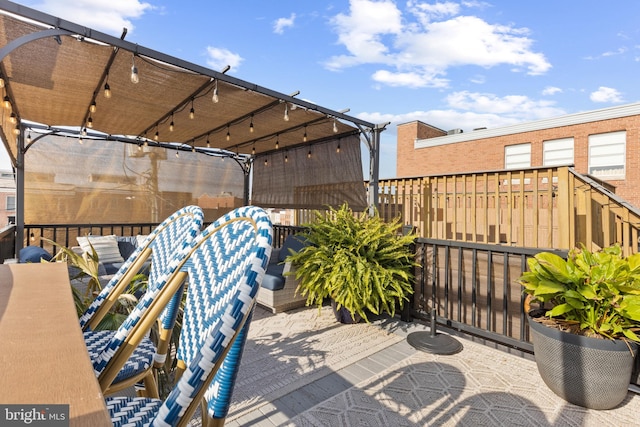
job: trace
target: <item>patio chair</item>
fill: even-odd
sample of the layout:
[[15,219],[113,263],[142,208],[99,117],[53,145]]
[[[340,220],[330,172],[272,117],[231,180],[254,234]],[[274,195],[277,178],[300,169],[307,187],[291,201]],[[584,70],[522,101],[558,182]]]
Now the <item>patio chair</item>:
[[234,385],[234,378],[223,379],[219,370],[232,352],[238,350],[238,336],[244,331],[254,308],[257,294],[270,256],[272,243],[272,227],[265,211],[255,207],[244,207],[233,211],[209,226],[193,243],[193,248],[181,272],[188,277],[185,308],[177,355],[178,361],[177,381],[166,400],[138,397],[107,397],[106,404],[115,426],[128,425],[186,425],[214,379],[219,379],[219,389],[230,394]]
[[[123,265],[113,278],[105,287],[82,317],[80,321],[85,330],[84,337],[95,370],[104,393],[115,392],[144,379],[144,387],[150,395],[157,396],[157,385],[148,371],[154,360],[161,360],[166,356],[166,352],[179,306],[180,295],[174,290],[173,294],[164,293],[164,287],[177,273],[176,265],[169,262],[178,253],[184,253],[201,229],[203,218],[202,210],[196,206],[189,206],[179,210],[165,220],[152,232]],[[148,280],[147,291],[117,331],[108,330],[102,331],[92,330],[100,321],[113,305],[142,265],[151,256],[151,261]],[[153,321],[159,317],[158,344],[157,348],[146,334],[153,324],[144,323],[145,334],[137,334],[142,320],[145,316],[152,316]],[[155,300],[160,294],[167,299],[160,303]],[[131,356],[122,362],[122,354]],[[120,355],[118,363],[113,359],[116,354]]]

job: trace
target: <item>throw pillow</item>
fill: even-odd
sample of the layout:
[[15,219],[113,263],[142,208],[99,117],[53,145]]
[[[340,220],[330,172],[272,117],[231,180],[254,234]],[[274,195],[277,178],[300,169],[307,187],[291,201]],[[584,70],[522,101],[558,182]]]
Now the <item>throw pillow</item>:
[[116,236],[114,235],[109,235],[105,236],[97,236],[77,237],[78,244],[84,252],[91,252],[91,247],[92,245],[98,256],[98,260],[102,263],[113,263],[124,262],[124,260],[120,253]]

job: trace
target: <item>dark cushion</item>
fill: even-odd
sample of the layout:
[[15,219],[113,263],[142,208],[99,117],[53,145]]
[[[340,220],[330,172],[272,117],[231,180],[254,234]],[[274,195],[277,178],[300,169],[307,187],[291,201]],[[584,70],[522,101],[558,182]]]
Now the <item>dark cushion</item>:
[[124,260],[127,260],[135,250],[137,247],[137,240],[136,236],[117,236],[116,238],[118,246],[120,253]]
[[19,255],[19,259],[20,263],[40,263],[43,258],[46,261],[50,261],[53,257],[46,250],[38,246],[28,246],[20,250]]
[[307,245],[306,241],[303,237],[295,235],[289,235],[285,240],[278,254],[278,262],[284,262],[287,256],[291,255],[291,251],[298,252],[302,249]]
[[284,268],[284,264],[270,264],[267,268],[265,275],[262,282],[262,287],[273,291],[279,290],[284,288],[285,283],[285,279],[282,274]]
[[104,268],[106,276],[107,275],[111,275],[116,273],[120,268],[123,264],[124,263],[117,262],[115,263],[101,263]]

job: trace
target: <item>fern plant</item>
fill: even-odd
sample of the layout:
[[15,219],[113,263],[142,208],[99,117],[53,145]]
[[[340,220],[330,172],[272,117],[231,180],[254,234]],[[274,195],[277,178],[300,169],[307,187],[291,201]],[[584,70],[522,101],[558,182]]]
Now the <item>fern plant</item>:
[[519,281],[524,287],[524,292],[530,295],[534,302],[550,303],[552,307],[545,312],[546,316],[570,332],[593,337],[597,336],[611,339],[624,338],[639,342],[640,320],[640,253],[624,257],[618,244],[595,252],[576,248],[571,250],[566,260],[550,252],[541,252],[528,260],[529,271],[522,274]]
[[346,203],[338,209],[331,208],[325,213],[315,212],[315,221],[305,225],[305,230],[300,235],[307,240],[308,244],[305,248],[287,258],[296,268],[295,275],[299,282],[297,292],[308,298],[306,304],[322,306],[325,298],[332,298],[336,303],[338,308],[345,307],[354,318],[359,316],[368,322],[367,313],[379,314],[387,313],[393,316],[397,305],[400,309],[413,291],[413,269],[416,264],[410,246],[415,236],[400,234],[401,223],[399,217],[390,222],[384,222],[377,213],[372,216],[365,214],[355,215]]

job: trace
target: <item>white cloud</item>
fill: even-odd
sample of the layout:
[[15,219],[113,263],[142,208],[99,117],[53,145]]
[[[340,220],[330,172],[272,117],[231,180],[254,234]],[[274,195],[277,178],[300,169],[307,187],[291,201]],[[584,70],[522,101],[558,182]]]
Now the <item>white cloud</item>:
[[561,88],[550,86],[548,86],[544,88],[542,92],[543,95],[548,96],[554,95],[558,93],[562,93],[563,92]]
[[359,114],[359,118],[375,123],[392,122],[389,127],[390,133],[395,133],[395,128],[398,124],[419,120],[428,124],[444,130],[460,128],[467,132],[480,127],[494,128],[567,114],[565,110],[555,107],[553,101],[533,100],[525,96],[517,95],[510,95],[502,97],[493,94],[462,91],[451,94],[445,98],[446,108],[424,111],[415,111],[402,114],[384,114],[375,112]]
[[237,70],[237,69],[243,60],[241,56],[232,52],[227,49],[208,46],[207,49],[207,58],[206,62],[208,66],[215,70],[220,70],[224,68],[228,65],[230,65],[232,70]]
[[[394,2],[387,0],[351,0],[349,14],[337,14],[332,21],[339,43],[345,47],[349,54],[331,57],[325,64],[328,69],[337,70],[362,64],[371,64],[385,66],[373,74],[375,80],[394,86],[425,87],[442,87],[447,81],[444,77],[450,67],[472,65],[488,68],[500,65],[511,65],[514,71],[525,71],[531,75],[545,74],[551,67],[544,55],[532,50],[533,40],[528,37],[529,31],[525,28],[517,28],[511,25],[491,24],[477,17],[459,15],[461,6],[452,2],[431,4],[415,1],[408,1],[408,13],[403,15]],[[463,3],[468,7],[481,7],[485,5],[475,2]]]
[[117,36],[122,34],[123,28],[127,28],[129,34],[133,33],[134,27],[132,20],[140,18],[146,12],[153,9],[152,4],[135,0],[45,0],[32,5],[36,9],[51,14],[72,22]]
[[285,28],[289,28],[294,26],[296,15],[295,13],[292,13],[289,18],[280,18],[275,21],[274,26],[274,33],[279,34],[283,34]]
[[619,103],[624,101],[621,94],[617,89],[601,86],[595,91],[590,94],[590,98],[593,102],[606,103]]

